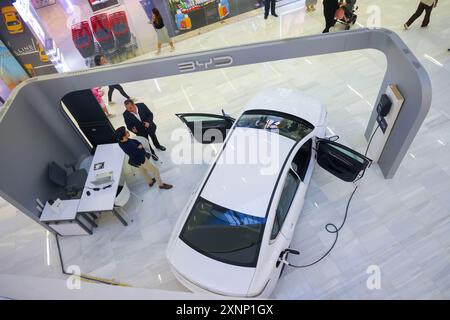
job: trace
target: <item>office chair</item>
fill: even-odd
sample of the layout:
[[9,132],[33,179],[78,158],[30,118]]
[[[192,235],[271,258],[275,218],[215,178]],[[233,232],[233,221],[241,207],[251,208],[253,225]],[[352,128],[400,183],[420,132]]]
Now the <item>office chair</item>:
[[53,161],[49,164],[48,169],[48,176],[51,181],[55,184],[65,189],[66,195],[72,198],[77,196],[79,192],[83,190],[87,177],[87,171],[84,169],[76,170],[74,164],[69,165],[65,165],[66,168],[72,168],[72,172],[70,173],[65,169]]
[[143,202],[143,199],[142,199],[135,194],[135,193],[131,192],[129,188],[125,182],[123,182],[123,184],[119,186],[116,196],[114,204],[114,209],[119,209],[123,212],[124,212],[123,207],[127,204],[131,197],[131,195],[135,196],[140,202]]

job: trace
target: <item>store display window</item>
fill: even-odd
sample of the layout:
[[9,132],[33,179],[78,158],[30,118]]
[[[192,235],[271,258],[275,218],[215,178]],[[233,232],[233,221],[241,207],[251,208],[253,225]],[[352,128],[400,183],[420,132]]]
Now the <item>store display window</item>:
[[167,0],[169,10],[175,22],[176,28],[176,33],[180,33],[199,28],[214,23],[218,22],[224,19],[244,13],[258,8],[263,5],[263,0]]
[[114,7],[112,6],[117,6],[119,5],[119,1],[117,0],[88,0],[93,12],[95,12],[109,8]]

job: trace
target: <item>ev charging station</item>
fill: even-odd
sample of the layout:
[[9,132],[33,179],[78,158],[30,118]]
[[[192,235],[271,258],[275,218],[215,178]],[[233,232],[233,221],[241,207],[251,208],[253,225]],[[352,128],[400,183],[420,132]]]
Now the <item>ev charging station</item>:
[[[351,31],[316,35],[265,42],[122,64],[95,68],[87,70],[32,78],[19,85],[11,95],[0,113],[0,196],[39,223],[39,213],[36,209],[36,198],[45,199],[55,198],[55,189],[47,179],[47,167],[49,162],[54,161],[65,163],[76,161],[90,154],[91,150],[77,129],[69,125],[61,110],[61,100],[69,93],[94,87],[204,71],[280,60],[367,49],[376,49],[385,54],[387,61],[387,70],[380,88],[376,104],[369,119],[365,133],[367,140],[373,138],[373,149],[371,156],[377,161],[385,178],[389,179],[393,177],[430,109],[432,94],[431,82],[425,69],[400,38],[392,31],[385,29],[361,29]],[[390,97],[392,104],[390,112],[381,119],[377,107],[385,93]],[[383,122],[383,130],[374,131],[377,127],[377,119]]]
[[385,93],[381,95],[375,108],[377,115],[376,121],[378,124],[373,130],[371,137],[371,144],[367,156],[375,162],[378,162],[397,119],[405,100],[403,96],[396,85],[391,84],[387,88]]

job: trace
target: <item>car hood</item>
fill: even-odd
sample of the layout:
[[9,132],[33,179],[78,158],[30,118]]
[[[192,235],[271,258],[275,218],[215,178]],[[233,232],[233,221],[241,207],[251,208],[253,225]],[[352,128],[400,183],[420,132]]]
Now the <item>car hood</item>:
[[205,290],[211,293],[228,296],[241,297],[246,296],[252,281],[255,272],[255,268],[247,267],[241,267],[228,264],[209,258],[198,252],[187,245],[179,238],[178,238],[168,252],[168,259],[178,278],[183,283],[190,289],[197,292],[205,292]]

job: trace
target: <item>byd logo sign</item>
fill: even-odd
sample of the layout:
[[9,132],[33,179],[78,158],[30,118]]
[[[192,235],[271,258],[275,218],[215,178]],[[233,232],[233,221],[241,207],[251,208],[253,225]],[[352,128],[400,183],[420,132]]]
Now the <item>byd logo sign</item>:
[[219,57],[213,57],[206,61],[195,60],[184,62],[178,64],[178,68],[181,73],[197,71],[197,70],[202,69],[206,70],[211,69],[229,66],[233,64],[234,60],[231,56],[221,56]]

